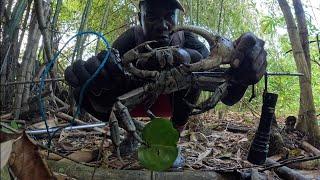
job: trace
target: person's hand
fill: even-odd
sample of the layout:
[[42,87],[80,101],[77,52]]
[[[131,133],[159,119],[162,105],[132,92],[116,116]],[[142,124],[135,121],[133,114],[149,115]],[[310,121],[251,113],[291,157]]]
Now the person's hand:
[[[65,71],[65,79],[68,83],[70,85],[74,88],[74,95],[77,100],[79,95],[81,88],[85,83],[95,72],[99,67],[104,59],[106,55],[107,51],[102,51],[95,56],[93,56],[86,61],[78,60],[68,67]],[[103,87],[104,89],[109,88],[116,83],[118,79],[124,76],[123,71],[119,63],[120,59],[118,54],[116,50],[109,50],[109,56],[105,65],[105,66],[89,86],[87,90],[95,94],[99,94],[99,92]]]
[[238,67],[234,68],[234,67],[230,69],[230,73],[232,77],[233,82],[246,86],[250,85],[255,84],[262,78],[266,71],[267,64],[266,59],[267,54],[264,48],[264,41],[255,36],[254,34],[249,32],[242,35],[234,42],[235,48],[239,51],[239,55],[240,63]]

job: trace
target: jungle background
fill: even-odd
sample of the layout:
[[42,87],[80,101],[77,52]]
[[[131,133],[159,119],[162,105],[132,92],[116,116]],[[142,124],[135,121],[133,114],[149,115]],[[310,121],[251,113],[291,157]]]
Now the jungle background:
[[[306,79],[288,76],[273,76],[269,78],[269,91],[279,94],[278,102],[276,108],[276,116],[284,123],[284,119],[289,116],[296,116],[301,123],[296,127],[303,132],[311,132],[308,139],[311,144],[318,146],[320,122],[320,49],[319,45],[320,33],[320,1],[314,0],[291,1],[279,0],[267,0],[262,2],[253,0],[217,0],[181,0],[186,12],[179,14],[178,25],[192,25],[199,26],[233,40],[239,37],[242,33],[251,31],[266,42],[265,47],[268,53],[268,72],[306,72],[311,74]],[[39,110],[37,98],[39,80],[41,74],[55,53],[65,45],[68,39],[78,32],[85,31],[101,32],[107,39],[111,43],[123,32],[131,26],[138,24],[138,0],[49,0],[44,1],[36,0],[1,0],[0,5],[0,31],[1,97],[1,116],[4,124],[7,119],[18,121],[31,116],[40,118],[36,114]],[[53,68],[49,74],[45,89],[49,92],[46,96],[55,100],[48,106],[60,107],[56,104],[73,104],[70,93],[70,87],[63,81],[65,68],[78,59],[86,59],[105,48],[104,44],[100,42],[93,36],[83,36],[75,39],[66,45]],[[249,88],[243,99],[231,108],[220,104],[211,113],[221,116],[231,113],[241,117],[246,124],[257,124],[253,117],[259,117],[262,103],[262,95],[264,88],[264,83],[262,79],[255,87],[257,97],[250,102],[251,92]],[[302,43],[298,47],[290,34],[295,27]],[[209,96],[210,92],[203,92],[199,101]],[[17,123],[10,122],[9,126],[14,129],[18,128]],[[298,25],[292,26],[288,12]],[[310,83],[310,89],[304,85],[305,81]],[[303,58],[298,54],[304,50]],[[302,28],[301,24],[305,25],[307,32]],[[300,24],[301,17],[306,21]],[[299,3],[304,11],[299,10]],[[309,91],[306,95],[303,90]]]

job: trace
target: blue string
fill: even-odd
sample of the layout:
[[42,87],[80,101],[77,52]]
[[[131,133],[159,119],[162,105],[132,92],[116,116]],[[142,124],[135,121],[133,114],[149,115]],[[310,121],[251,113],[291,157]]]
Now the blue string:
[[[80,32],[70,38],[64,45],[54,56],[49,62],[46,66],[44,72],[41,74],[40,79],[39,99],[40,109],[40,115],[45,124],[47,132],[49,138],[48,147],[50,147],[50,142],[51,136],[50,134],[45,111],[45,105],[42,97],[41,96],[43,88],[44,90],[45,80],[47,75],[57,60],[62,51],[70,41],[79,36],[86,35],[94,35],[98,36],[99,40],[101,38],[107,49],[110,49],[110,46],[106,38],[100,33],[95,32],[91,31],[87,31],[85,32]],[[79,96],[79,100],[75,114],[75,116],[73,116],[73,118],[72,122],[74,122],[76,116],[78,116],[80,112],[80,110],[82,103],[84,94],[92,81],[92,80],[96,78],[106,63],[110,53],[108,50],[102,62],[98,68],[95,72],[84,84],[81,88],[80,94]]]

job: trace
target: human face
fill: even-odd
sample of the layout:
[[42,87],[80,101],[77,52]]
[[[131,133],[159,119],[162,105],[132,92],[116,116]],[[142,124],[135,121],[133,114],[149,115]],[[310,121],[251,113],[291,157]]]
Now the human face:
[[163,5],[158,6],[154,5],[152,6],[147,4],[143,4],[141,8],[140,17],[140,21],[143,31],[144,35],[148,41],[153,40],[154,40],[158,41],[158,45],[161,46],[165,46],[169,45],[171,33],[177,22],[177,10],[171,8],[167,6]]

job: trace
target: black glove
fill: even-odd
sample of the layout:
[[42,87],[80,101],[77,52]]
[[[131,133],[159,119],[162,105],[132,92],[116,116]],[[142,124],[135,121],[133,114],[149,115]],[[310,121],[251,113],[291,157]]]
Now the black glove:
[[243,96],[247,89],[249,85],[255,84],[262,78],[266,71],[267,64],[266,59],[267,54],[264,48],[264,41],[258,38],[252,33],[245,33],[239,38],[234,42],[236,48],[239,52],[237,57],[240,61],[240,65],[236,68],[232,67],[229,69],[229,73],[231,76],[230,86],[227,89],[228,93],[226,97],[221,100],[224,104],[228,105],[232,105],[239,101]]
[[240,57],[237,57],[240,59],[240,63],[239,67],[235,68],[230,68],[230,73],[234,82],[241,85],[246,86],[250,85],[255,84],[262,78],[266,71],[267,64],[266,59],[267,54],[264,48],[264,41],[260,39],[253,34],[249,32],[242,35],[234,42],[235,48],[239,50]]
[[[120,63],[120,59],[118,54],[116,50],[110,50],[109,58],[108,58],[104,67],[87,88],[83,102],[81,107],[93,115],[95,115],[98,113],[105,113],[111,107],[114,102],[116,98],[120,94],[128,91],[128,76],[124,73]],[[79,60],[74,63],[65,70],[65,79],[74,89],[73,93],[75,98],[78,104],[79,99],[80,91],[85,82],[92,76],[101,64],[105,57],[107,51],[103,51],[95,56],[93,56],[86,61]]]

